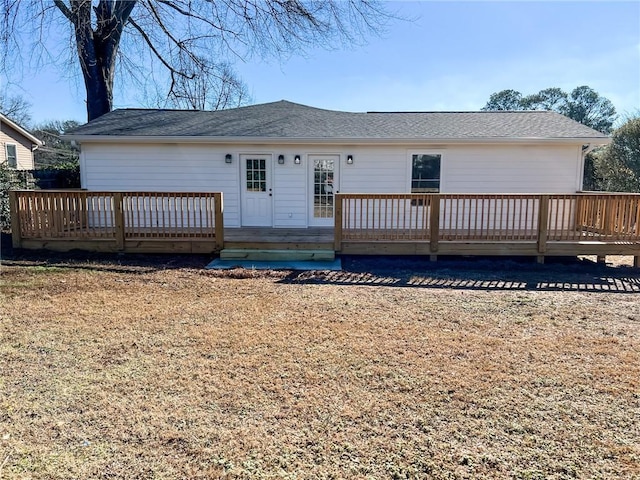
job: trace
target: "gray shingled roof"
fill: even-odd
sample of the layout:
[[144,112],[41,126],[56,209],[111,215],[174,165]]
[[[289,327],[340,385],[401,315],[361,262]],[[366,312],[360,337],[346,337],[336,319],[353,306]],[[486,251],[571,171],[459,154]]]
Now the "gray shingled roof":
[[379,140],[383,139],[454,140],[525,138],[538,139],[606,139],[605,135],[557,113],[544,111],[455,112],[384,112],[355,113],[325,110],[284,101],[217,111],[126,109],[115,110],[69,133],[69,137],[76,138],[89,136],[160,137],[233,138],[342,139]]

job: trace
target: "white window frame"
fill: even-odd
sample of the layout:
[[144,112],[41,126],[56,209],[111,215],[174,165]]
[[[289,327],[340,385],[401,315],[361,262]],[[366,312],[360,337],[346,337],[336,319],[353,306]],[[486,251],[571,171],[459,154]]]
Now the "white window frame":
[[[17,144],[7,143],[5,145],[5,156],[7,165],[11,168],[16,168],[17,170],[18,165]],[[13,166],[11,162],[10,163],[9,147],[13,147],[14,154],[13,157],[14,161]]]
[[444,163],[445,156],[443,151],[436,151],[426,149],[428,150],[416,150],[408,151],[407,159],[408,165],[408,172],[407,191],[412,194],[413,179],[413,155],[427,155],[440,156],[440,174],[438,190],[437,192],[423,192],[426,193],[438,193],[442,192],[443,181]]

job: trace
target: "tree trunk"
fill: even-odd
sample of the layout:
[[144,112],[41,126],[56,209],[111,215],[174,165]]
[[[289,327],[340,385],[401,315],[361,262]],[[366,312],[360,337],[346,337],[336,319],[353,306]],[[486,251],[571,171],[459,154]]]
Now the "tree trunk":
[[[90,0],[71,0],[69,9],[62,1],[58,0],[54,3],[74,25],[75,37],[79,61],[83,75],[87,97],[87,113],[88,121],[93,120],[111,111],[113,106],[113,88],[116,56],[124,27],[128,20],[137,0],[123,0],[119,1],[101,0],[94,9]],[[96,16],[95,31],[92,26],[92,9]]]
[[101,55],[96,55],[92,62],[92,64],[82,68],[87,97],[87,120],[91,121],[111,111],[113,107],[113,66],[103,65],[103,59]]

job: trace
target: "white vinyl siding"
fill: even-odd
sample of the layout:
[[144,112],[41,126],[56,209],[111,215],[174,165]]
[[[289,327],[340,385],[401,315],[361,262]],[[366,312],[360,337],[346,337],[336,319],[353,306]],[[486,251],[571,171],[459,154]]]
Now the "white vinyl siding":
[[[414,153],[437,153],[441,154],[440,193],[574,193],[581,188],[581,145],[450,145],[372,146],[328,145],[324,146],[286,145],[156,144],[102,144],[84,142],[82,146],[81,163],[83,188],[95,190],[224,192],[225,226],[240,226],[240,155],[267,154],[272,155],[273,227],[305,227],[309,225],[309,207],[312,197],[309,187],[309,155],[337,155],[340,160],[338,179],[333,191],[343,193],[406,193],[411,191],[412,157]],[[232,164],[225,163],[225,154],[232,154]],[[294,155],[301,155],[301,165],[294,164]],[[281,165],[276,162],[279,155],[284,155],[285,163]],[[353,164],[346,164],[347,155],[353,155]]]
[[279,149],[275,158],[282,153],[285,157],[285,163],[281,165],[274,161],[273,170],[274,225],[274,227],[303,227],[307,225],[307,168],[305,160],[301,158],[301,164],[294,164],[294,156],[301,150],[289,149]]
[[[406,163],[406,149],[401,147],[360,147],[354,148],[344,147],[340,170],[339,189],[340,193],[392,193],[407,192],[408,179],[412,174]],[[353,155],[353,164],[346,164],[346,155]]]
[[441,192],[462,193],[574,193],[582,188],[580,171],[581,159],[580,146],[496,146],[453,147],[443,155],[441,178]]
[[164,191],[223,192],[224,201],[225,226],[239,226],[239,169],[238,156],[234,155],[233,162],[229,164],[225,163],[224,155],[231,150],[201,145],[126,145],[82,144],[83,188],[90,190],[153,191]]
[[341,193],[394,193],[411,191],[412,155],[419,152],[441,154],[440,193],[574,193],[581,189],[581,151],[578,145],[468,145],[431,148],[373,147],[345,148],[345,154],[354,154],[354,162],[350,166],[343,161],[340,178]]

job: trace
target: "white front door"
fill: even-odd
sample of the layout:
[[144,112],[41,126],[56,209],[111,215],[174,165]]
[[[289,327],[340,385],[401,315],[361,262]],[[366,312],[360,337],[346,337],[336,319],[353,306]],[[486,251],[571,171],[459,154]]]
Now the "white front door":
[[309,155],[310,201],[309,224],[315,226],[334,226],[334,194],[338,192],[339,185],[338,176],[339,155]]
[[272,186],[271,155],[256,154],[240,155],[241,169],[242,213],[241,211],[242,226],[272,226]]

